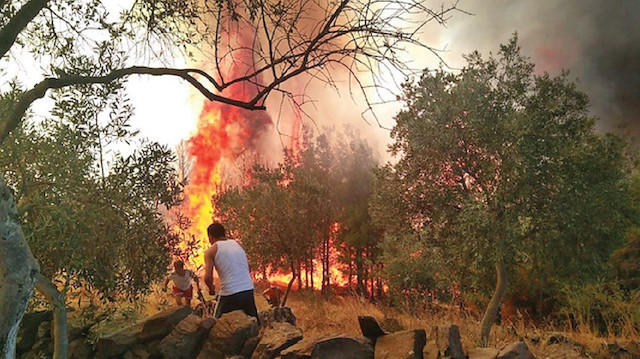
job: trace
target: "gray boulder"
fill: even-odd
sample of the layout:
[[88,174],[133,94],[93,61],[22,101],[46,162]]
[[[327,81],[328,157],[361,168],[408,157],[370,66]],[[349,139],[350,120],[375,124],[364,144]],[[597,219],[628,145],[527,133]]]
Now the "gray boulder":
[[125,354],[136,342],[142,326],[135,326],[133,327],[127,328],[117,333],[110,336],[98,339],[96,346],[97,349],[96,358],[101,359],[114,358],[118,358]]
[[[430,340],[435,341],[435,346],[437,347],[437,351],[440,356],[447,357],[451,359],[467,359],[462,346],[462,345],[459,327],[455,325],[447,325],[442,327],[434,326],[430,334]],[[435,349],[431,346],[430,346],[431,350]]]
[[153,341],[154,340],[163,338],[168,335],[179,322],[189,315],[194,313],[192,308],[188,307],[178,307],[160,313],[150,318],[144,322],[142,329],[138,336],[137,342],[141,343]]
[[309,358],[318,359],[340,359],[344,358],[357,359],[374,359],[374,354],[373,347],[370,340],[363,338],[335,335],[337,336],[317,336],[305,339],[282,351],[281,356],[282,359],[305,359]]
[[495,348],[474,348],[469,351],[468,356],[469,359],[496,359],[499,353],[499,350]]
[[132,327],[126,328],[119,332],[110,336],[101,338],[97,342],[97,352],[96,356],[98,359],[105,358],[112,358],[121,357],[136,344],[145,344],[163,338],[169,334],[180,321],[193,312],[191,308],[187,307],[179,307],[158,314],[152,317],[143,323]]
[[196,356],[200,349],[204,340],[208,335],[209,331],[213,325],[211,317],[207,320],[192,314],[190,314],[177,324],[171,332],[160,343],[159,350],[163,357],[169,359],[183,359],[192,358]]
[[31,349],[39,337],[38,336],[38,329],[41,323],[45,321],[50,321],[53,319],[53,315],[51,311],[40,311],[38,312],[28,313],[23,316],[18,333],[18,339],[16,347],[17,354],[25,353]]
[[516,342],[508,345],[501,350],[500,351],[497,357],[499,359],[534,359],[534,357],[528,348],[527,344],[521,341],[520,342]]
[[259,327],[256,318],[251,316],[246,315],[243,311],[238,310],[222,315],[211,330],[198,357],[201,359],[221,359],[226,357],[240,354],[245,343],[248,339],[257,336]]
[[286,322],[275,322],[268,328],[264,332],[262,337],[253,352],[252,359],[272,359],[276,357],[285,349],[300,341],[303,337],[302,330]]
[[375,346],[375,359],[423,359],[423,349],[426,343],[426,332],[421,329],[419,330],[413,330],[397,332],[385,335],[377,338]]
[[91,345],[83,338],[79,338],[69,342],[68,349],[68,358],[73,359],[90,359],[93,355],[93,349]]
[[287,322],[295,327],[296,323],[296,318],[292,312],[291,308],[287,307],[280,307],[278,308],[270,308],[259,312],[260,324],[263,327],[268,327],[271,323],[278,322]]

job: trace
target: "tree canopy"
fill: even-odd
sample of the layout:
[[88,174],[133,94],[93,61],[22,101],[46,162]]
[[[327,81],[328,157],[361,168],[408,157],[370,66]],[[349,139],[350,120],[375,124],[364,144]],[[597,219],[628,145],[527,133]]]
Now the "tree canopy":
[[[438,257],[451,264],[448,268],[466,268],[457,272],[467,277],[478,268],[485,271],[496,265],[498,285],[483,320],[482,340],[486,344],[490,328],[506,288],[506,274],[513,271],[515,266],[528,266],[539,273],[538,278],[548,278],[547,285],[570,274],[576,280],[593,277],[605,268],[611,250],[620,243],[625,227],[625,160],[623,154],[624,141],[612,134],[596,134],[593,119],[588,113],[588,99],[564,73],[558,76],[533,74],[534,65],[521,53],[515,36],[506,44],[501,46],[497,56],[484,59],[478,52],[466,56],[467,65],[458,73],[441,70],[425,71],[418,82],[405,84],[403,99],[407,105],[396,117],[397,123],[392,132],[395,142],[390,149],[399,161],[379,170],[376,195],[372,207],[375,220],[388,225],[394,219],[421,245],[407,247],[414,252],[407,258]],[[448,272],[455,278],[455,270]],[[465,283],[462,275],[457,280]]]

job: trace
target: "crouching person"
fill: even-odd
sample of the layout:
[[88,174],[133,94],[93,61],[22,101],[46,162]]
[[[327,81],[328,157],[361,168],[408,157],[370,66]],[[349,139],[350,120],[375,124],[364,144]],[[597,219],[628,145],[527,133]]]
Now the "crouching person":
[[178,306],[182,306],[183,304],[182,300],[184,297],[186,306],[191,306],[191,301],[193,297],[193,291],[192,280],[197,280],[197,278],[193,272],[184,268],[184,264],[181,260],[174,262],[174,272],[170,274],[168,278],[165,280],[163,288],[166,288],[168,283],[172,280],[173,284],[172,287],[173,295]]

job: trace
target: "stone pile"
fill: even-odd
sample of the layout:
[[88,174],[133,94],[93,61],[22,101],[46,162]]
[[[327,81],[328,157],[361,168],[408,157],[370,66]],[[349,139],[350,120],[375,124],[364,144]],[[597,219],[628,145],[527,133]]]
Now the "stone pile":
[[[233,358],[238,359],[337,359],[341,358],[360,359],[408,359],[412,358],[439,359],[534,359],[525,342],[517,342],[497,348],[474,348],[467,351],[463,348],[459,328],[454,325],[434,327],[428,331],[424,329],[403,330],[399,327],[390,333],[381,328],[376,319],[369,317],[358,317],[363,336],[337,335],[304,336],[302,330],[296,326],[296,319],[289,308],[276,308],[260,312],[260,321],[239,311],[228,313],[218,319],[197,317],[191,308],[181,307],[161,313],[138,325],[124,329],[118,333],[92,341],[87,338],[88,328],[69,328],[69,358],[76,359],[98,358],[152,359],[156,358],[181,359]],[[51,312],[39,312],[26,315],[20,330],[17,346],[18,357],[26,359],[50,358],[53,352],[53,340],[51,336]],[[557,348],[562,358],[591,358],[585,349],[561,333],[548,333],[542,338],[528,338],[533,342]],[[615,344],[606,348],[607,352],[623,358],[633,358],[635,347]]]

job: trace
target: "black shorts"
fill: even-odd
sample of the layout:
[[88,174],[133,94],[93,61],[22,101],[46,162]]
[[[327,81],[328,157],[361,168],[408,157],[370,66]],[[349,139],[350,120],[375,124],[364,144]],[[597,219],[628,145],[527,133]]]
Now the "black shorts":
[[247,290],[230,295],[226,296],[220,296],[220,302],[215,317],[218,318],[223,314],[233,311],[238,310],[242,310],[246,314],[254,317],[259,320],[254,298],[254,290]]

